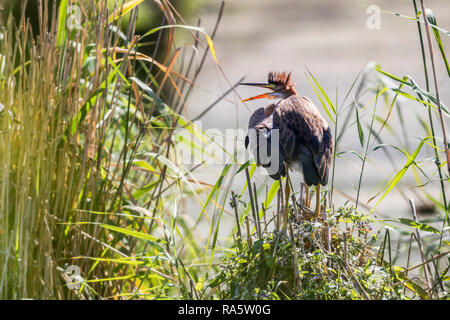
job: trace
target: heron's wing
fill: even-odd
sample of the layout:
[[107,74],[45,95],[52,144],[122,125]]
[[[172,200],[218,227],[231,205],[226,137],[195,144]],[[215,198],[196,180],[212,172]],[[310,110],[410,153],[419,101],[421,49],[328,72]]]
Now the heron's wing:
[[253,112],[249,119],[248,125],[248,129],[255,128],[256,126],[267,118],[265,111],[265,108],[261,107],[262,108],[258,108],[257,110]]
[[[248,124],[248,129],[256,129],[256,126],[262,122],[266,118],[265,109],[262,107],[258,109],[250,116]],[[249,134],[248,132],[245,138],[245,147],[247,150],[249,143]]]
[[253,113],[249,121],[249,131],[245,138],[245,147],[247,148],[249,145],[257,164],[263,166],[271,177],[277,180],[282,176],[286,175],[283,159],[283,154],[280,152],[272,155],[272,141],[273,115],[267,117],[264,108],[260,108]]
[[333,143],[331,131],[327,123],[311,100],[305,97],[292,96],[281,101],[273,116],[273,127],[279,129],[280,146],[284,153],[285,160],[289,162],[299,160],[302,147],[306,147],[312,154],[314,161],[314,165],[317,171],[318,179],[321,184],[326,185],[328,178],[328,174],[333,151]]

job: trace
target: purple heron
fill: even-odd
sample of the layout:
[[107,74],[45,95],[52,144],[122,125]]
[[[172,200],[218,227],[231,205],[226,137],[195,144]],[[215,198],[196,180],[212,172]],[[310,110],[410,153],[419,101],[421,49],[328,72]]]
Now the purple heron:
[[[306,185],[306,205],[309,206],[308,189],[311,185],[316,185],[316,207],[312,218],[318,218],[320,211],[320,186],[327,184],[333,151],[333,140],[330,127],[315,105],[309,98],[299,96],[291,79],[291,73],[269,72],[267,83],[240,83],[241,85],[254,86],[270,89],[272,91],[243,100],[242,102],[263,98],[272,99],[281,99],[277,104],[270,104],[266,107],[257,109],[250,117],[248,128],[255,130],[257,134],[265,131],[264,137],[268,150],[272,142],[273,130],[278,129],[279,154],[271,154],[267,149],[269,160],[276,160],[275,172],[269,173],[272,178],[276,180],[286,176],[285,193],[285,207],[283,221],[283,230],[287,228],[288,212],[288,202],[290,194],[289,175],[289,170],[301,171]],[[252,146],[254,150],[259,150],[260,139],[256,139],[256,146]],[[246,149],[250,142],[248,134],[245,141]],[[257,164],[261,165],[257,154]],[[263,167],[268,167],[270,163],[265,163]]]

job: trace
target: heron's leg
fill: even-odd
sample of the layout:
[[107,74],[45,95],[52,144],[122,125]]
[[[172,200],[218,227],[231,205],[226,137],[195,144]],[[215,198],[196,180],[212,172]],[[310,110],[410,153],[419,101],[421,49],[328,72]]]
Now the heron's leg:
[[321,210],[320,209],[320,182],[316,187],[316,202],[315,217],[316,219],[319,215]]
[[309,186],[305,184],[305,206],[308,207],[310,206],[309,199]]
[[283,225],[282,230],[285,231],[286,231],[287,227],[288,215],[288,207],[290,195],[289,173],[289,170],[287,166],[286,167],[286,175],[285,194],[285,208],[283,218]]

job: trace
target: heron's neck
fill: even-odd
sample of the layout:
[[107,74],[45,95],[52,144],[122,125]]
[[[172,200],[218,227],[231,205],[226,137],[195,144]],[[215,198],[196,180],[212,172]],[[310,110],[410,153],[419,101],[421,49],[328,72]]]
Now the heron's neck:
[[280,98],[282,98],[275,104],[271,104],[266,107],[265,111],[267,116],[270,116],[273,112],[279,105],[283,100],[288,98],[292,96],[298,96],[298,93],[294,87],[293,86],[288,89],[287,88],[281,96],[280,94]]
[[276,104],[274,109],[277,108],[283,99],[281,100],[279,100]]
[[289,90],[290,94],[291,92],[290,97],[291,95],[298,96],[298,93],[294,86],[292,86]]
[[279,102],[275,105],[276,104],[271,104],[267,106],[266,105],[265,112],[266,117],[270,117],[274,111],[276,107],[277,107]]
[[298,96],[298,93],[294,86],[292,85],[293,86],[289,86],[286,88],[281,92],[280,93],[281,100],[286,99],[292,96]]

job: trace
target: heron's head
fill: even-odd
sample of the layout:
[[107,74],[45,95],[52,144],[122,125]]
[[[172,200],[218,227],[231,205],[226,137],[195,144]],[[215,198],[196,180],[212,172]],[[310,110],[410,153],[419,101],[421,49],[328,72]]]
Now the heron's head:
[[269,72],[268,79],[268,83],[240,83],[240,85],[254,86],[268,89],[272,91],[266,93],[255,96],[242,100],[242,102],[258,99],[264,98],[271,99],[284,99],[288,97],[293,95],[297,95],[297,91],[295,89],[295,84],[291,82],[291,73],[281,72]]

